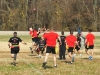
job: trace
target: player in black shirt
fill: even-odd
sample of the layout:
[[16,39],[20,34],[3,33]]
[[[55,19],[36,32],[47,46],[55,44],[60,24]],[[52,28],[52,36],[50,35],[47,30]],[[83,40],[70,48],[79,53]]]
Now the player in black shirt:
[[78,53],[78,55],[79,53],[81,57],[80,49],[81,47],[81,41],[80,34],[77,34],[77,41],[78,43],[75,47],[74,56],[76,56],[77,51]]
[[[44,55],[43,51],[44,53],[45,47],[46,47],[46,41],[44,39],[40,38],[39,42],[38,42],[38,49],[37,49],[37,53],[38,53],[39,57],[44,57],[42,55]],[[42,53],[40,54],[40,52]],[[43,54],[41,55],[41,54]]]
[[14,32],[13,34],[14,36],[9,39],[8,44],[9,48],[11,48],[11,57],[13,58],[13,62],[11,64],[15,66],[16,66],[16,60],[17,54],[18,54],[20,49],[19,44],[19,42],[21,42],[26,45],[26,43],[22,41],[18,36],[17,38],[17,32]]
[[[66,44],[65,44],[65,38],[66,38],[66,36],[64,36],[64,31],[61,32],[60,40],[61,39],[61,44],[59,43],[59,58],[61,60],[63,59],[65,60]],[[58,41],[59,42],[59,41]]]

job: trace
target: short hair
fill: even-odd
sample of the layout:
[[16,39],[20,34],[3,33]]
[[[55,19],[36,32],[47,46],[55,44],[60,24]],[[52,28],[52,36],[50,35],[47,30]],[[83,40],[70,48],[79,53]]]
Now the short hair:
[[17,34],[17,32],[14,32],[14,34]]
[[92,29],[88,29],[89,32],[92,32]]
[[73,32],[74,31],[70,30],[70,34],[73,34]]
[[61,34],[64,35],[64,31],[61,31]]
[[55,29],[52,27],[50,27],[50,31],[53,31]]

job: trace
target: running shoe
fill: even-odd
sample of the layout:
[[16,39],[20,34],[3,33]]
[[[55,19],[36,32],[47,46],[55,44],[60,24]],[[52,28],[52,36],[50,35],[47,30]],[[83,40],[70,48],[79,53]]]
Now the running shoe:
[[73,64],[73,62],[70,62],[70,64]]
[[17,63],[13,62],[10,64],[16,66],[16,64]]
[[29,46],[30,50],[32,50],[31,46],[30,48]]
[[53,67],[56,68],[57,68],[57,64],[56,66]]
[[90,59],[93,60],[93,59],[92,55]]
[[89,56],[88,59],[91,60],[92,56]]
[[47,62],[43,62],[42,66],[45,70],[46,68],[46,66]]

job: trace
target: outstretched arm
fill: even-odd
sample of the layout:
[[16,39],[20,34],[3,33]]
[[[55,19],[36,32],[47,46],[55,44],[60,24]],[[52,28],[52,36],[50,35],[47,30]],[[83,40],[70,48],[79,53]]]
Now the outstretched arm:
[[27,42],[26,44],[23,40],[21,43],[25,45],[27,45]]

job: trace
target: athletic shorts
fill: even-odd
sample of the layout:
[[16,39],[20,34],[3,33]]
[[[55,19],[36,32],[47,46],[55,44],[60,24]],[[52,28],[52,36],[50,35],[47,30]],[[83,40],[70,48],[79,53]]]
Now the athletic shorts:
[[69,47],[68,50],[68,52],[73,52],[74,47]]
[[15,48],[11,48],[11,54],[15,54],[19,53],[19,49],[20,51],[19,47],[13,47]]
[[38,43],[38,37],[34,37],[33,39],[32,37],[32,42]]
[[77,45],[75,48],[77,51],[80,50],[80,49]]
[[56,54],[55,47],[53,47],[47,46],[46,51],[46,53],[51,53],[52,51],[52,54]]
[[86,44],[85,49],[89,50],[87,49],[94,49],[94,45],[90,45],[88,48]]
[[41,51],[44,51],[44,47],[39,47],[40,52]]

